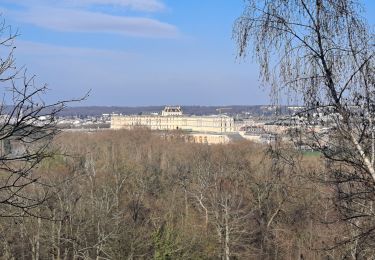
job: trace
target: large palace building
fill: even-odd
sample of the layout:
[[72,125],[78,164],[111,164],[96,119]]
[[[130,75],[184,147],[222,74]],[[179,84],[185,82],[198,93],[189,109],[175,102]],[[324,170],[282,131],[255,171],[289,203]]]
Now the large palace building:
[[184,115],[180,106],[166,106],[161,114],[141,115],[132,115],[128,116],[124,115],[112,115],[111,120],[111,129],[129,129],[141,126],[149,128],[153,130],[182,130],[192,132],[214,133],[219,134],[235,132],[234,118],[224,115],[196,116]]

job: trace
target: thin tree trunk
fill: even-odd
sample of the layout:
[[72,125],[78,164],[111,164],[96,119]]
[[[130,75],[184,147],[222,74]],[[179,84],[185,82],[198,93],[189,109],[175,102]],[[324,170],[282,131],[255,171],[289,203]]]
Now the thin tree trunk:
[[37,233],[35,239],[35,260],[39,260],[40,252],[40,234],[41,222],[41,218],[38,218],[37,221]]
[[350,134],[352,142],[353,142],[356,147],[356,148],[364,162],[364,163],[372,178],[375,182],[375,170],[373,165],[371,161],[366,155],[362,147],[357,140],[352,132]]
[[229,220],[228,203],[227,199],[225,202],[224,215],[224,222],[225,226],[224,228],[225,232],[224,241],[224,256],[225,260],[229,260],[230,258],[230,245],[229,247],[230,239],[230,235]]

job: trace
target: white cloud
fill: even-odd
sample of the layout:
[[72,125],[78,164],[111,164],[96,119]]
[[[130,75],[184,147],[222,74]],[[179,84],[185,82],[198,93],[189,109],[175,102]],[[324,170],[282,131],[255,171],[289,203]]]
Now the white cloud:
[[178,29],[173,25],[159,21],[155,19],[140,17],[135,17],[117,16],[106,14],[86,11],[61,8],[39,7],[33,7],[29,9],[21,11],[13,11],[13,16],[18,20],[38,26],[58,31],[77,32],[110,33],[120,34],[130,36],[150,37],[155,38],[174,38],[178,36]]
[[[58,7],[79,7],[99,5],[114,6],[121,8],[123,8],[140,11],[153,12],[162,11],[166,9],[164,3],[159,0],[62,0],[17,0],[16,4],[29,7],[41,6]],[[14,3],[14,0],[2,0],[6,2]]]
[[[176,38],[179,34],[177,27],[171,24],[164,22],[142,15],[142,12],[153,12],[165,10],[167,8],[161,0],[63,0],[17,0],[17,3],[21,8],[2,9],[5,14],[19,21],[41,27],[57,31],[76,32],[105,33],[119,34],[129,36],[159,38]],[[119,7],[120,11],[115,15],[107,13],[109,6]],[[136,16],[124,15],[128,12],[124,12],[120,9],[140,11]],[[2,0],[8,3],[14,3],[14,0]]]
[[161,2],[157,0],[75,0],[71,0],[67,2],[72,2],[77,5],[112,5],[120,7],[129,8],[135,10],[144,11],[148,11],[152,12],[157,11],[161,11],[165,9],[165,5]]

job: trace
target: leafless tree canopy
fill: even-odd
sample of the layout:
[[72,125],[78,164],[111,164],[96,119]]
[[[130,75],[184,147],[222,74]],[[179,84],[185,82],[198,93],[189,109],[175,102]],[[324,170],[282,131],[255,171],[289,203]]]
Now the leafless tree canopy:
[[[322,106],[334,106],[338,108],[345,106],[350,106],[358,104],[369,105],[374,98],[370,90],[374,83],[373,72],[374,38],[369,32],[367,24],[359,14],[360,4],[354,0],[342,0],[334,1],[316,0],[266,1],[250,0],[244,14],[235,23],[234,36],[237,41],[240,56],[244,56],[247,52],[250,41],[256,60],[259,64],[262,78],[265,82],[270,83],[275,87],[288,89],[302,95],[304,104],[309,107]],[[366,96],[362,95],[369,92]]]
[[[303,115],[306,123],[305,138],[310,140],[313,147],[322,153],[327,160],[327,166],[330,170],[330,183],[333,183],[337,193],[336,202],[343,220],[347,221],[355,230],[346,240],[358,245],[359,240],[369,248],[373,245],[374,216],[373,206],[375,190],[375,141],[373,121],[375,117],[374,34],[362,15],[363,7],[359,1],[353,0],[272,0],[249,0],[243,15],[235,22],[234,37],[238,43],[239,56],[245,56],[250,48],[260,67],[262,81],[272,86],[273,95],[277,97],[280,91],[284,91],[296,101],[300,101],[305,108]],[[329,117],[326,132],[324,136],[316,132],[314,127],[323,117]],[[355,250],[368,250],[359,246]]]
[[38,186],[43,184],[39,182],[39,177],[34,174],[34,168],[44,159],[52,155],[52,151],[49,146],[52,139],[58,132],[56,125],[56,119],[57,113],[65,107],[67,101],[60,101],[50,104],[44,103],[43,98],[47,90],[47,85],[37,86],[34,82],[34,76],[29,77],[24,67],[18,68],[15,63],[14,52],[16,49],[14,40],[19,35],[11,29],[4,21],[0,25],[0,79],[2,99],[0,106],[0,216],[15,216],[27,214],[32,214],[31,210],[42,202],[48,194],[36,192]]
[[[248,142],[219,145],[208,145],[185,143],[179,132],[163,138],[157,133],[144,129],[135,130],[103,131],[92,133],[62,133],[53,143],[62,149],[74,153],[75,157],[61,157],[44,160],[38,170],[47,183],[56,184],[50,190],[52,194],[45,203],[38,208],[43,215],[55,221],[33,218],[17,218],[16,222],[10,218],[0,218],[0,257],[7,259],[47,259],[51,257],[55,259],[256,259],[339,259],[346,255],[346,249],[330,252],[317,250],[341,236],[343,228],[338,225],[331,229],[319,224],[320,216],[334,214],[335,210],[329,205],[324,209],[324,186],[305,181],[310,167],[320,169],[319,157],[305,158],[303,163],[294,160],[294,167],[279,159],[279,155],[267,154],[264,146]],[[72,182],[63,182],[67,178],[74,178]],[[284,158],[291,155],[283,153]]]

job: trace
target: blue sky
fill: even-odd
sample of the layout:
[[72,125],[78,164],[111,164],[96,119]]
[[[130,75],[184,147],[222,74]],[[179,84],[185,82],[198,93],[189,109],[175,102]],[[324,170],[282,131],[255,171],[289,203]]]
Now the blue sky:
[[[18,66],[27,65],[29,74],[36,74],[38,84],[47,83],[51,90],[48,94],[48,100],[66,99],[79,96],[91,89],[91,96],[80,105],[115,105],[126,106],[171,104],[192,105],[210,105],[263,104],[269,103],[268,92],[259,87],[257,66],[249,60],[236,60],[236,46],[231,38],[233,22],[241,14],[244,7],[244,0],[47,0],[0,0],[0,9],[6,22],[19,30],[20,34],[16,42],[16,57]],[[366,4],[368,14],[375,13],[374,1],[369,0]]]

